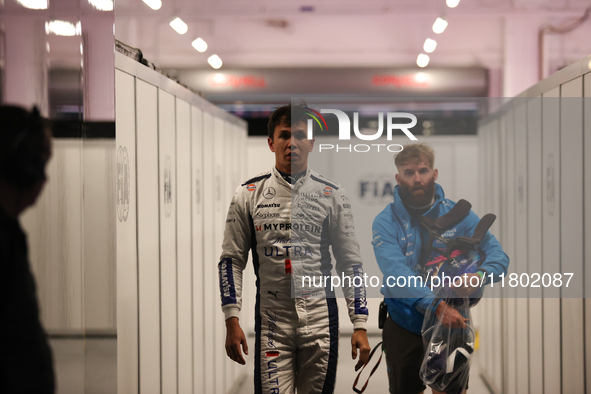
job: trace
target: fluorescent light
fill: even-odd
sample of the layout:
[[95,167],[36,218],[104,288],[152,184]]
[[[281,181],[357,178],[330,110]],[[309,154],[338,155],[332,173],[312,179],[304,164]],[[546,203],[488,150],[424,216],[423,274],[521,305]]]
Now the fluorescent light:
[[24,7],[30,9],[40,10],[47,9],[48,7],[48,0],[18,0],[16,1]]
[[81,34],[81,26],[79,22],[75,25],[70,22],[58,20],[53,20],[55,21],[46,22],[45,26],[46,34],[54,34],[60,36],[73,36]]
[[89,4],[93,6],[96,9],[100,11],[113,11],[113,0],[88,0]]
[[192,46],[199,52],[205,52],[207,49],[207,43],[201,38],[197,38],[192,42]]
[[436,21],[434,23],[432,27],[434,33],[439,34],[440,34],[445,30],[448,25],[448,23],[444,18],[438,17]]
[[215,69],[219,69],[222,65],[222,61],[220,57],[218,55],[214,54],[208,58],[208,63]]
[[446,3],[449,8],[455,8],[459,4],[460,0],[446,0]]
[[423,48],[425,52],[430,53],[431,53],[436,49],[437,43],[435,40],[428,38],[425,41]]
[[214,81],[219,84],[223,83],[227,80],[226,79],[225,75],[221,74],[222,73],[218,73],[214,75]]
[[182,35],[186,33],[188,31],[188,27],[186,23],[182,21],[178,16],[177,18],[176,18],[170,22],[170,26],[178,33]]
[[422,68],[427,66],[429,62],[430,59],[428,55],[422,53],[418,55],[417,60],[417,65]]
[[415,81],[419,83],[423,83],[427,81],[427,75],[425,74],[426,73],[420,72],[415,75]]
[[146,4],[151,8],[154,10],[158,10],[162,7],[162,3],[161,0],[143,0],[145,4]]

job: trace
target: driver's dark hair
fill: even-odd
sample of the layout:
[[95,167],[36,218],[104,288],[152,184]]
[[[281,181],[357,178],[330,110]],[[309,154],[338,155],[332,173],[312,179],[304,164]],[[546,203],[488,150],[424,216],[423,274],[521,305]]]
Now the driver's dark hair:
[[296,105],[289,104],[282,106],[276,109],[269,118],[268,125],[268,137],[272,139],[274,138],[274,132],[276,127],[280,125],[292,125],[301,122],[307,123],[306,122],[309,117],[307,114],[307,110],[304,103]]

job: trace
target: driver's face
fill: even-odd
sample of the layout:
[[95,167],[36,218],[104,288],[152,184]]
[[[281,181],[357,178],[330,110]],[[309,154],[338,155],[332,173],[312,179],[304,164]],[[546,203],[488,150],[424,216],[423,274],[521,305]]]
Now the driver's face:
[[295,174],[303,171],[307,169],[307,161],[309,153],[313,150],[314,140],[307,140],[307,128],[305,123],[302,121],[292,125],[283,123],[275,127],[274,138],[268,138],[268,143],[271,151],[275,153],[276,159],[276,167],[281,171],[286,173]]
[[398,173],[396,177],[397,182],[400,187],[400,196],[405,204],[415,207],[423,207],[431,203],[434,197],[435,191],[435,182],[438,176],[438,170],[430,168],[428,161],[425,158],[418,161],[408,162],[398,167]]

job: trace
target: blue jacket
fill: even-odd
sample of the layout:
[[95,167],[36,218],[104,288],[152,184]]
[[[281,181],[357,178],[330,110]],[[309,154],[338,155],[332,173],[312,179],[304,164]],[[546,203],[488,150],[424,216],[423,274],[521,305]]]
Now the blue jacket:
[[[390,204],[374,219],[372,229],[372,242],[377,262],[384,276],[383,286],[380,290],[385,297],[389,315],[397,324],[420,336],[425,310],[437,307],[432,304],[434,295],[428,286],[410,278],[421,276],[419,261],[421,254],[422,241],[421,234],[426,238],[426,231],[420,227],[419,223],[409,215],[399,195],[400,186],[395,186],[394,202]],[[498,240],[488,231],[480,246],[486,256],[481,266],[489,274],[493,274],[494,282],[500,279],[499,275],[507,273],[509,261]],[[454,227],[446,231],[444,237],[471,236],[480,218],[471,210],[468,215]],[[446,198],[440,185],[436,184],[434,204],[425,216],[436,218],[448,213],[456,203]],[[390,284],[399,279],[402,287],[391,286],[387,284],[388,276]],[[406,287],[403,280],[402,276],[406,277]],[[488,275],[485,283],[491,282]]]

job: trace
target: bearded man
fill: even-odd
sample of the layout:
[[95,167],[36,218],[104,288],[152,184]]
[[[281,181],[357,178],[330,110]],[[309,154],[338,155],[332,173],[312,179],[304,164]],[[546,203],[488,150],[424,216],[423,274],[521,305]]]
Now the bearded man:
[[[399,394],[421,394],[426,388],[419,376],[419,372],[424,355],[421,331],[425,313],[430,307],[444,326],[455,328],[466,328],[467,320],[455,308],[444,301],[434,302],[434,295],[429,286],[409,279],[422,275],[421,251],[423,239],[426,239],[426,230],[419,225],[419,220],[423,215],[432,218],[438,218],[449,212],[457,203],[445,198],[442,187],[434,182],[438,179],[438,170],[434,168],[435,155],[431,147],[425,144],[412,144],[407,146],[394,158],[397,169],[394,202],[388,205],[374,220],[372,230],[372,242],[377,262],[384,276],[384,284],[381,290],[384,295],[389,316],[386,320],[383,331],[383,341],[386,354],[390,393]],[[476,273],[468,274],[463,286],[454,290],[459,296],[466,297],[473,293],[478,287],[470,287],[470,277],[478,274],[479,282],[486,284],[500,280],[500,275],[507,273],[509,261],[500,244],[491,233],[487,232],[479,246],[485,257]],[[446,231],[444,237],[472,236],[480,218],[471,210],[462,220]],[[406,287],[390,287],[391,283],[409,283]],[[403,276],[405,282],[397,280]]]

